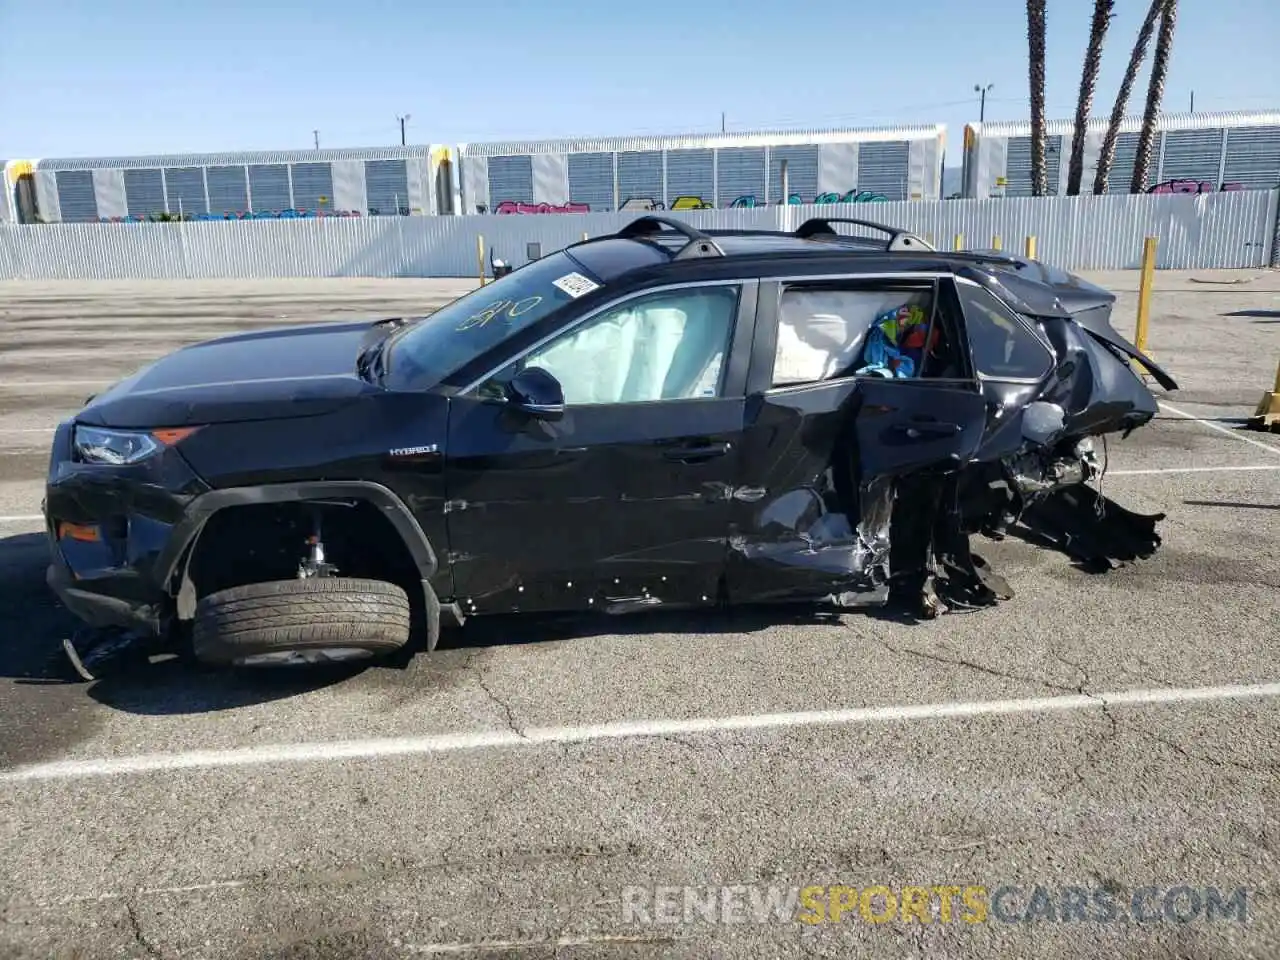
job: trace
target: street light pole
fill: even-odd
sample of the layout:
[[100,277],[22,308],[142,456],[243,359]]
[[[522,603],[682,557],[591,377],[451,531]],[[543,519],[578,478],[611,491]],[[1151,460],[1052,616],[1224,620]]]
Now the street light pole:
[[980,123],[984,122],[985,116],[985,101],[987,93],[994,87],[994,83],[990,83],[984,86],[980,85],[974,85],[974,91],[980,95]]
[[400,126],[401,144],[402,146],[406,145],[406,130],[405,126],[407,121],[411,119],[411,115],[405,113],[405,115],[397,117]]
[[[971,144],[969,127],[966,125],[964,149],[962,153],[961,172],[961,196],[969,196],[969,177],[971,172],[970,157]],[[985,122],[985,102],[987,93],[994,87],[994,82],[984,85],[976,84],[973,89],[980,96],[980,108],[979,127]]]

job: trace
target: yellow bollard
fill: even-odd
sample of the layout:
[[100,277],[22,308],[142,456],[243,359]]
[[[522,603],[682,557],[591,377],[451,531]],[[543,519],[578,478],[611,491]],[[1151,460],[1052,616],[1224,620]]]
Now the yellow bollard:
[[1035,236],[1027,236],[1025,239],[1025,255],[1027,259],[1032,260],[1036,259],[1037,239]]
[[1246,423],[1247,429],[1280,433],[1280,363],[1277,367],[1273,389],[1270,393],[1264,393],[1253,415]]
[[477,248],[479,279],[479,285],[483,286],[486,282],[484,264],[484,242],[482,234],[477,236]]
[[1158,237],[1150,236],[1144,240],[1135,331],[1135,345],[1145,353],[1148,333],[1151,295],[1153,285]]
[[963,250],[964,242],[963,234],[957,233],[954,238],[954,250],[959,251]]
[[1002,250],[1002,240],[999,235],[995,235],[992,239],[992,249],[998,251]]

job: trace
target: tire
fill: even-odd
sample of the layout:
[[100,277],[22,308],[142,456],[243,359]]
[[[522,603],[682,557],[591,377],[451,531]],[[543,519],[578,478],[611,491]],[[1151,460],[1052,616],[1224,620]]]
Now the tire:
[[402,648],[409,640],[411,608],[406,593],[396,584],[377,580],[321,577],[258,583],[223,590],[201,599],[196,608],[192,637],[193,654],[200,662],[220,666],[242,666],[326,662],[382,656]]

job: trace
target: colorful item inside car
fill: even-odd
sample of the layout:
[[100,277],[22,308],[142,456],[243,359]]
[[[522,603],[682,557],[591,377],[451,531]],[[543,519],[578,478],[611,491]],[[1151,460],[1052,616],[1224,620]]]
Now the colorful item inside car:
[[[861,375],[882,376],[888,378],[907,378],[915,375],[923,360],[929,318],[921,305],[912,303],[888,310],[878,315],[870,330],[864,356],[864,366],[856,372]],[[937,348],[939,332],[934,330],[932,347]]]

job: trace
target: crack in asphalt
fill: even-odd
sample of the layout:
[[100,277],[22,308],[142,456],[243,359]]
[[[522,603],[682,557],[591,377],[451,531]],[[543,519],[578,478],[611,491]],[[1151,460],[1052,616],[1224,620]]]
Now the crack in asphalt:
[[1134,728],[1130,728],[1132,732],[1142,737],[1159,743],[1169,748],[1183,758],[1195,761],[1218,768],[1233,768],[1256,774],[1272,772],[1276,764],[1263,764],[1259,767],[1233,760],[1219,759],[1189,750],[1176,742],[1151,731]]
[[[532,771],[521,777],[511,779],[490,804],[485,806],[481,815],[470,832],[471,835],[485,835],[491,824],[501,815],[509,813],[508,802],[520,792],[539,777],[541,771]],[[439,857],[444,865],[452,866],[458,863],[454,858],[455,851],[467,838],[468,834],[460,831],[455,835],[454,839],[440,850]],[[525,736],[516,725],[509,709],[507,708],[508,722],[514,732],[521,737]],[[497,703],[506,709],[504,704],[490,692],[484,684],[480,683],[481,688]]]
[[877,636],[874,641],[892,653],[914,656],[918,658],[932,661],[946,665],[961,667],[977,671],[990,676],[1038,685],[1062,692],[1082,692],[1073,687],[1038,678],[1016,673],[1004,671],[962,658],[951,658],[910,647],[895,646]]
[[915,953],[922,958],[927,956],[927,952],[925,944],[926,926],[921,923],[912,923],[909,927],[909,937],[914,948]]
[[672,734],[659,735],[657,739],[674,744],[694,753],[698,753],[702,752],[703,748],[697,744],[691,742],[678,735]]
[[1086,689],[1089,684],[1089,675],[1082,665],[1064,656],[1056,650],[1049,650],[1050,654],[1062,664],[1076,672],[1079,676],[1079,681],[1075,687],[1065,688],[1094,699],[1093,695]]
[[661,734],[657,739],[677,745],[695,754],[714,753],[723,766],[732,766],[731,762],[726,752],[724,743],[719,739],[711,737],[705,737],[700,741],[693,741],[677,734]]
[[[180,842],[194,839],[200,829],[220,818],[226,817],[228,813],[228,806],[244,796],[244,792],[236,787],[222,792],[216,802],[207,810],[187,820],[173,830],[149,859],[146,868],[139,872],[139,877],[153,877],[158,868],[169,861],[174,850]],[[137,884],[132,895],[136,897],[142,885]]]
[[[145,898],[189,898],[229,891],[260,895],[331,891],[399,881],[401,877],[428,874],[439,877],[441,883],[450,883],[460,870],[498,863],[517,870],[536,864],[565,862],[575,863],[594,858],[635,858],[646,852],[635,840],[620,844],[556,844],[518,849],[504,848],[464,857],[450,857],[456,843],[431,858],[383,857],[371,865],[363,861],[337,863],[304,871],[287,867],[277,868],[272,872],[266,868],[235,877],[184,886],[141,888],[95,894],[26,901],[11,899],[0,904],[0,910],[13,917],[20,912],[55,911],[64,915],[70,907],[105,901],[119,901],[127,910],[135,910]],[[525,786],[534,779],[532,775],[523,781]]]
[[1136,657],[1137,671],[1128,671],[1124,666],[1120,667],[1126,673],[1137,677],[1140,682],[1147,683],[1153,680],[1167,687],[1176,687],[1181,685],[1180,681],[1169,677],[1158,671],[1153,663],[1140,655]]
[[147,956],[163,960],[163,954],[159,949],[145,934],[137,913],[136,904],[132,898],[125,902],[126,913],[134,940],[143,950]]
[[606,946],[612,945],[649,946],[673,946],[678,942],[706,938],[702,936],[691,937],[686,934],[679,935],[665,934],[621,934],[617,935],[603,934],[594,936],[570,935],[567,928],[560,928],[550,941],[553,949],[550,960],[559,960],[570,955],[565,950],[576,952],[578,947],[595,945]]
[[518,724],[511,706],[491,689],[485,681],[482,668],[475,666],[478,654],[470,653],[464,665],[463,670],[474,670],[477,684],[490,701],[502,711],[509,729],[519,737],[527,739],[527,735]]
[[795,941],[804,956],[810,958],[815,958],[815,960],[829,960],[830,955],[821,950],[821,944],[816,941],[816,935],[813,937],[800,937]]
[[1086,782],[1085,777],[1085,769],[1093,765],[1101,752],[1118,737],[1120,732],[1117,719],[1110,709],[1110,705],[1106,697],[1092,692],[1089,688],[1092,684],[1088,673],[1082,665],[1066,657],[1055,650],[1050,650],[1051,655],[1061,663],[1077,672],[1080,679],[1074,691],[1099,703],[1102,714],[1108,722],[1107,732],[1097,739],[1092,746],[1088,747],[1082,760],[1073,767],[1074,786],[1084,786]]

